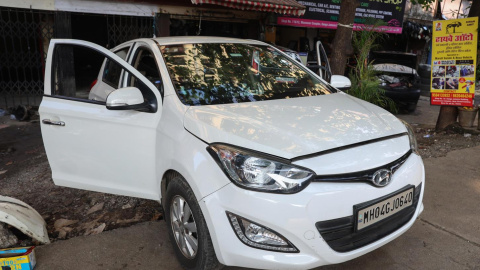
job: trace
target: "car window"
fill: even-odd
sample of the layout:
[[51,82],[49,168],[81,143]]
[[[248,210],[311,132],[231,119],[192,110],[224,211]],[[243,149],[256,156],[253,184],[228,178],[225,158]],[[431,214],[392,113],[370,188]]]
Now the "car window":
[[[132,62],[132,66],[134,67],[143,75],[155,85],[160,92],[163,97],[163,90],[161,77],[156,61],[152,52],[148,49],[143,47],[139,47],[136,52]],[[137,86],[137,80],[134,76],[128,79],[128,86]]]
[[[118,81],[122,73],[136,81],[135,85],[142,93],[146,101],[152,104],[156,103],[156,97],[149,87],[127,71],[119,64],[114,60],[107,58],[102,54],[82,46],[61,44],[55,46],[52,63],[52,95],[65,98],[94,103],[105,104],[108,95],[120,87]],[[108,84],[103,81],[97,81],[98,76],[103,62],[105,62],[104,75],[107,74],[107,77],[113,78],[113,72],[118,79],[114,85]],[[116,52],[122,57],[126,57],[125,52]],[[106,68],[109,71],[105,72]]]
[[236,103],[280,99],[329,94],[336,91],[335,89],[309,73],[300,63],[286,56],[269,46],[246,44],[235,44],[208,43],[204,44],[188,44],[159,46],[166,63],[168,71],[178,96],[185,105],[202,105]]
[[90,49],[81,46],[71,45],[56,45],[52,61],[52,95],[72,98],[88,100],[90,90],[96,82],[101,66],[105,58],[105,56]]
[[[103,74],[102,81],[115,88],[117,88],[118,87],[121,76],[122,67],[118,64],[115,62],[108,59],[106,59],[104,71],[103,69]],[[127,47],[115,52],[115,54],[124,60],[126,59],[128,52],[128,51],[130,47]]]

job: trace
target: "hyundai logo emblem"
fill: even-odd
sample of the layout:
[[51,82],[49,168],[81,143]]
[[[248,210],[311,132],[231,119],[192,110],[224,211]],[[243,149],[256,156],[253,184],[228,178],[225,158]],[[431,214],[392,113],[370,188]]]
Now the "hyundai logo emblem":
[[379,187],[383,187],[389,184],[390,183],[392,174],[390,170],[386,169],[380,169],[373,174],[372,181],[373,184]]

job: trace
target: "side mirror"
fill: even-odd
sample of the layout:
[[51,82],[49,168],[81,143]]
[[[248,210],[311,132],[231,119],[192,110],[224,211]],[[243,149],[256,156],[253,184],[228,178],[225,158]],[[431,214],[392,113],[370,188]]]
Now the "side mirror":
[[137,110],[148,109],[149,105],[144,101],[144,97],[139,89],[135,87],[124,87],[126,88],[121,88],[110,93],[107,97],[106,104],[106,108],[110,110]]
[[351,83],[350,79],[344,76],[340,75],[332,75],[330,84],[334,87],[340,90],[345,91],[349,90],[351,87]]

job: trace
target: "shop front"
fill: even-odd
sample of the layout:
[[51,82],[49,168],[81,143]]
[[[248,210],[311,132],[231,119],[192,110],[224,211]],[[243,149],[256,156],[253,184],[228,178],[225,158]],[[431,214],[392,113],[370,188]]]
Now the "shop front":
[[[340,0],[309,0],[307,1],[298,1],[298,3],[304,5],[306,8],[305,14],[301,17],[277,15],[276,18],[271,20],[269,26],[275,34],[269,41],[274,42],[279,45],[301,52],[307,52],[312,50],[317,40],[321,41],[328,54],[331,49],[330,44],[332,43],[338,24],[338,19],[340,11]],[[346,27],[353,27],[354,30],[362,30],[366,23],[379,19],[382,23],[378,30],[393,36],[399,36],[403,30],[403,18],[406,0],[378,1],[361,0],[360,5],[356,10],[354,24]]]

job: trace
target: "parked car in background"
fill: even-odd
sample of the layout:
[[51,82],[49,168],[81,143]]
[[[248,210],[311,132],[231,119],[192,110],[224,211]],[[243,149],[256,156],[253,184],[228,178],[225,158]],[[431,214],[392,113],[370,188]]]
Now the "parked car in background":
[[400,112],[405,112],[410,113],[415,111],[420,95],[420,87],[421,81],[416,69],[417,61],[417,55],[415,54],[401,52],[381,51],[371,52],[370,61],[373,61],[373,66],[376,71],[378,71],[378,78],[380,81],[380,87],[385,90],[386,96],[392,99],[396,104]]
[[[120,45],[110,51],[95,44],[78,40],[52,40],[48,52],[45,75],[45,92],[40,108],[42,134],[54,181],[57,185],[157,200],[162,203],[171,241],[179,262],[187,269],[212,269],[220,264],[265,269],[305,269],[347,261],[376,249],[398,237],[409,229],[423,210],[424,168],[411,127],[383,109],[348,95],[334,88],[306,67],[269,45],[258,41],[208,37],[173,37],[133,40]],[[82,71],[86,64],[99,70],[97,78],[84,78]]]

